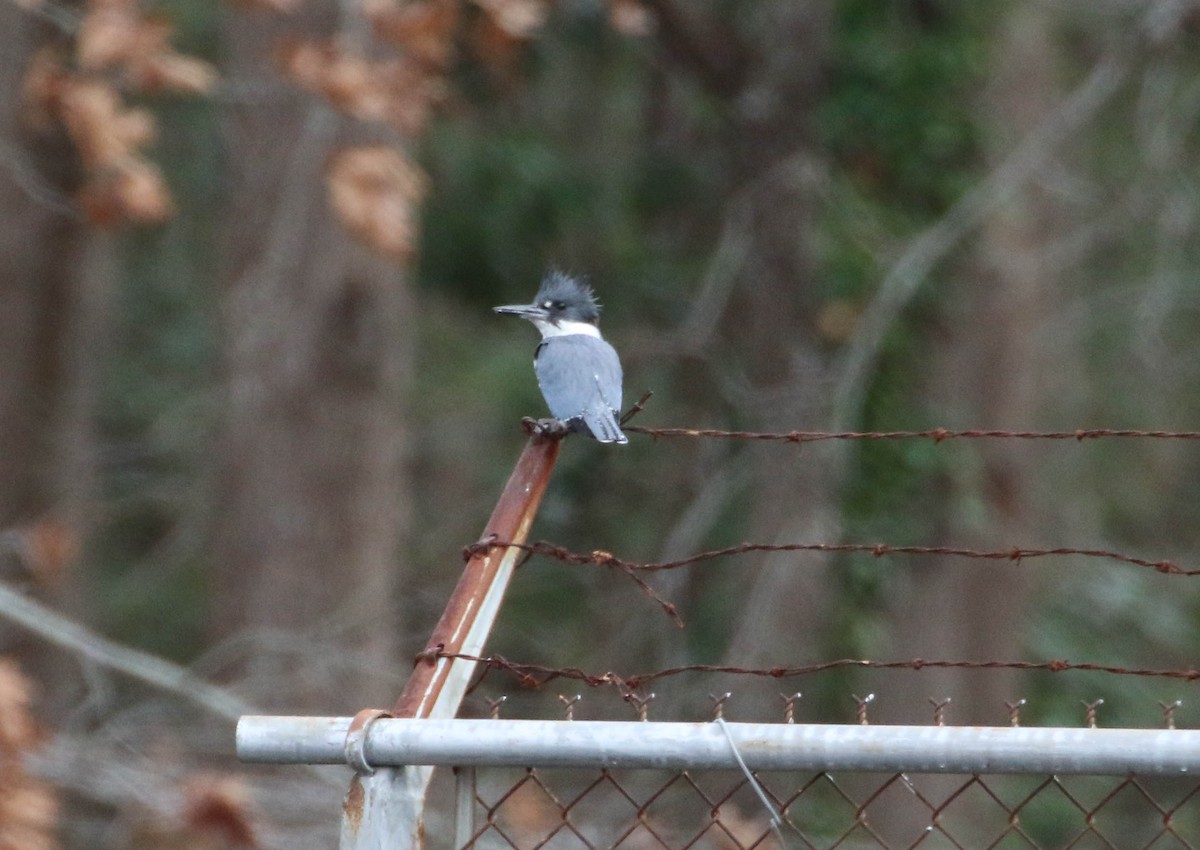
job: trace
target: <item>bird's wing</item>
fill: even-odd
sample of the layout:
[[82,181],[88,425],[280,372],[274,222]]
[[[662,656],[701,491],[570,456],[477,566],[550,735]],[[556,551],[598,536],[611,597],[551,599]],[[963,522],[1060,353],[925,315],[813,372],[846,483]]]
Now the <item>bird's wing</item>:
[[567,335],[546,339],[539,345],[535,359],[535,369],[540,387],[553,415],[564,420],[580,417],[590,410],[605,408],[611,411],[620,411],[622,399],[622,371],[618,356],[612,346],[603,340],[587,335]]

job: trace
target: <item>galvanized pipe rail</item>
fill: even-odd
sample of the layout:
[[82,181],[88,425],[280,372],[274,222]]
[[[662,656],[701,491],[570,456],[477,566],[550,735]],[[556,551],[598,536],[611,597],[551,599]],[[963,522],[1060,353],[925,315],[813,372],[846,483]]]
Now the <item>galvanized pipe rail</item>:
[[[751,770],[860,771],[970,774],[1200,775],[1200,730],[801,724],[727,722],[723,730],[714,723],[509,720],[467,719],[427,720],[377,719],[361,738],[362,755],[371,765],[400,765],[701,769],[738,769],[731,742]],[[338,764],[357,758],[343,747],[351,718],[246,716],[238,723],[237,750],[242,761],[271,763]]]

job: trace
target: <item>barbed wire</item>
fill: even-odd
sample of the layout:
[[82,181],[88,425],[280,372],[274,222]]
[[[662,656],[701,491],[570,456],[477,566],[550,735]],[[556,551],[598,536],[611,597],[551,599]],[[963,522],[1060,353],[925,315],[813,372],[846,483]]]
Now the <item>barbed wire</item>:
[[890,555],[926,555],[1019,562],[1024,560],[1057,556],[1076,556],[1114,561],[1153,570],[1163,574],[1183,576],[1200,576],[1200,569],[1185,569],[1166,559],[1148,559],[1106,549],[1065,547],[1043,548],[1012,547],[994,550],[977,550],[963,547],[844,543],[795,543],[777,544],[749,542],[727,547],[704,551],[675,560],[658,562],[640,562],[620,558],[605,550],[594,550],[589,553],[576,552],[551,542],[516,543],[511,541],[487,540],[464,547],[464,558],[495,548],[515,548],[526,552],[528,557],[537,554],[575,565],[593,565],[615,567],[628,573],[670,570],[725,557],[756,552],[801,552],[869,554],[877,558]]
[[960,547],[846,543],[842,544],[814,543],[772,544],[751,542],[700,552],[677,560],[658,562],[639,562],[620,558],[605,550],[580,553],[547,541],[524,543],[487,539],[463,547],[464,560],[497,548],[514,548],[525,553],[518,567],[535,555],[543,555],[567,564],[605,566],[621,571],[681,629],[685,627],[676,606],[656,591],[637,573],[671,570],[721,558],[757,552],[804,552],[869,554],[877,558],[889,555],[924,555],[1018,562],[1028,559],[1062,556],[1075,556],[1108,560],[1153,570],[1165,575],[1200,576],[1200,569],[1184,569],[1169,560],[1152,560],[1105,549],[1068,547],[1040,548],[1011,547],[997,550],[978,550]]
[[482,656],[431,650],[421,655],[475,662],[485,668],[470,688],[475,691],[492,670],[511,674],[522,688],[539,688],[555,680],[563,679],[580,682],[592,687],[613,686],[623,694],[634,692],[654,681],[686,674],[722,674],[775,679],[789,679],[845,668],[922,671],[926,669],[1009,670],[1050,672],[1085,671],[1115,675],[1192,681],[1200,679],[1200,671],[1193,668],[1181,669],[1131,668],[1093,663],[1075,663],[1058,659],[1037,662],[1023,661],[983,661],[914,659],[889,661],[846,658],[804,665],[748,668],[731,665],[696,664],[682,665],[651,672],[625,675],[612,672],[590,673],[577,667],[558,668],[535,663],[515,662],[497,654]]
[[1074,440],[1080,442],[1087,440],[1109,438],[1130,438],[1200,440],[1200,431],[1177,431],[1122,429],[1076,429],[1068,431],[1012,431],[993,429],[971,429],[961,430],[938,428],[923,430],[868,432],[833,432],[813,431],[761,432],[736,430],[635,426],[624,426],[625,432],[642,434],[656,438],[707,438],[800,443],[836,440],[881,440],[928,439],[938,443],[946,440],[961,439]]

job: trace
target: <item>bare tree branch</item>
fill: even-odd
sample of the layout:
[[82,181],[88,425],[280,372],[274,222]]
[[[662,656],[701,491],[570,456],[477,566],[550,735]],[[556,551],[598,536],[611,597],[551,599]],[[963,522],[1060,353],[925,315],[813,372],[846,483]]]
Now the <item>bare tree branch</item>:
[[915,239],[888,273],[866,311],[838,367],[837,392],[833,408],[832,427],[842,429],[859,420],[869,379],[888,331],[935,266],[968,234],[999,206],[1014,196],[1047,162],[1060,146],[1105,104],[1131,72],[1133,61],[1127,56],[1109,56],[1101,60],[1055,113],[1038,125],[988,177],[959,200],[942,218]]
[[686,17],[674,0],[644,0],[644,5],[655,14],[658,25],[659,39],[664,49],[678,64],[694,73],[706,88],[718,96],[730,97],[738,93],[745,83],[747,62],[740,45],[727,30],[719,33],[701,33]]
[[0,616],[21,626],[74,655],[117,671],[152,686],[177,695],[225,719],[236,720],[242,715],[256,712],[254,707],[227,691],[201,679],[185,668],[148,653],[113,642],[78,623],[35,601],[5,583],[0,583]]

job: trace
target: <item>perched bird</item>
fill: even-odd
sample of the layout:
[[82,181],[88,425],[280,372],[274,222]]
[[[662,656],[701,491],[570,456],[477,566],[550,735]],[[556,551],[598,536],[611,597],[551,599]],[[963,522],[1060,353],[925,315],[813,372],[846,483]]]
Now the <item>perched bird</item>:
[[590,434],[601,443],[628,443],[618,423],[622,399],[622,370],[617,353],[602,337],[599,330],[599,306],[590,287],[563,273],[554,271],[544,277],[532,304],[494,307],[496,313],[520,316],[532,322],[543,335],[535,353],[534,364],[539,386],[553,416],[565,422],[572,430]]

